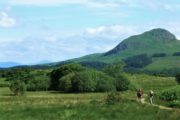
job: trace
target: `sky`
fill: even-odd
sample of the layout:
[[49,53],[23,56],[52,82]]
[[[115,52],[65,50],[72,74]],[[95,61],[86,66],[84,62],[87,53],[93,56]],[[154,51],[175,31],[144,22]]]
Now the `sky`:
[[0,0],[0,62],[10,61],[14,61],[26,64],[30,64],[37,63],[41,61],[61,61],[78,57],[94,53],[100,53],[105,52],[111,49],[121,42],[124,39],[132,35],[138,34],[154,28],[164,28],[175,34],[178,39],[180,39],[180,0]]

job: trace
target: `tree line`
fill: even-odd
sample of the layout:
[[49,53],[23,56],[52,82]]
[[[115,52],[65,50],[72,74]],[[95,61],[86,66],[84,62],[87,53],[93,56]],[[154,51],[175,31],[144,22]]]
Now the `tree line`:
[[128,90],[129,88],[130,83],[128,79],[123,75],[123,65],[120,63],[115,63],[107,65],[102,71],[99,71],[92,68],[85,67],[79,64],[75,63],[69,63],[71,64],[66,64],[61,66],[58,68],[51,70],[46,70],[48,71],[43,70],[23,69],[14,69],[7,71],[4,75],[5,78],[6,76],[6,80],[10,82],[10,90],[16,95],[22,95],[26,93],[26,91],[41,91],[52,90],[56,91],[72,93],[87,92],[100,92],[117,91],[121,91]]

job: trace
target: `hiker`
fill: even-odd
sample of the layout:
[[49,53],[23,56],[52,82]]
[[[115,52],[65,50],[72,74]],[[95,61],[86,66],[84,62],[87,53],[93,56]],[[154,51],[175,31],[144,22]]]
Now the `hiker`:
[[149,95],[149,99],[151,104],[153,104],[153,102],[154,92],[151,90],[150,89]]
[[144,90],[141,89],[137,90],[137,95],[138,99],[141,99],[143,96],[143,91]]
[[141,89],[137,90],[137,94],[138,100],[140,100],[143,104],[144,99],[143,101],[143,91],[144,90]]

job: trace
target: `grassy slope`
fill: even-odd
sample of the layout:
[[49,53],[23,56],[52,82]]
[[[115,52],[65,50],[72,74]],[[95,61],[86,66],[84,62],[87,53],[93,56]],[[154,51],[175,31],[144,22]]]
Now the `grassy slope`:
[[177,83],[174,77],[162,77],[152,76],[144,74],[136,74],[132,75],[128,75],[126,76],[130,79],[131,83],[135,85],[137,89],[138,88],[141,88],[145,90],[146,91],[148,91],[152,89],[153,90],[156,92],[159,92],[161,90],[166,89],[170,87],[176,86],[177,84]]
[[153,59],[153,63],[145,67],[144,69],[149,70],[160,70],[167,69],[176,68],[180,68],[180,56],[166,56],[168,57],[156,58]]
[[[118,45],[120,46],[127,45],[128,47],[128,49],[116,53],[111,55],[104,56],[104,54],[96,54],[88,55],[83,57],[70,60],[71,61],[79,62],[84,61],[98,61],[103,62],[110,63],[116,60],[121,60],[125,58],[137,55],[147,53],[145,54],[151,55],[155,53],[165,53],[169,56],[173,56],[171,55],[175,52],[180,52],[180,41],[178,40],[170,40],[164,41],[163,35],[167,37],[168,37],[167,34],[172,35],[166,32],[164,34],[160,33],[162,32],[158,30],[157,29],[156,34],[154,37],[151,33],[152,31],[147,34],[147,33],[133,36],[126,39],[120,44]],[[155,70],[170,69],[174,67],[180,68],[179,62],[178,61],[180,58],[178,57],[165,57],[167,58],[163,58],[155,59],[151,65],[146,68],[146,69],[151,70]]]
[[9,86],[8,80],[7,82],[5,78],[0,78],[0,87],[2,87]]
[[180,51],[180,49],[175,51],[176,50],[162,51],[162,50],[158,52],[156,52],[156,50],[151,49],[147,51],[140,50],[142,51],[138,50],[130,50],[123,52],[118,55],[104,56],[101,54],[97,54],[96,56],[96,54],[76,59],[74,59],[72,60],[76,62],[87,61],[98,61],[102,62],[109,63],[119,60],[121,60],[129,56],[140,55],[138,54],[147,53],[150,55],[154,54],[155,53],[160,53],[162,52],[167,53],[167,57],[157,58],[153,58],[153,60],[152,64],[149,65],[144,68],[146,70],[160,70],[176,68],[180,68],[180,56],[172,56],[173,53],[179,51]]

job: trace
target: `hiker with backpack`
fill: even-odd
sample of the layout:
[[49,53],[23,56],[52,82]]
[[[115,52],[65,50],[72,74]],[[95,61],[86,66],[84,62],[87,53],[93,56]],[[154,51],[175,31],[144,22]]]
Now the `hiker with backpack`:
[[143,94],[144,93],[142,89],[138,89],[137,92],[137,97],[140,102],[144,103]]
[[154,93],[151,89],[149,93],[149,99],[151,104],[153,104],[153,103],[154,99],[153,101],[154,97]]

